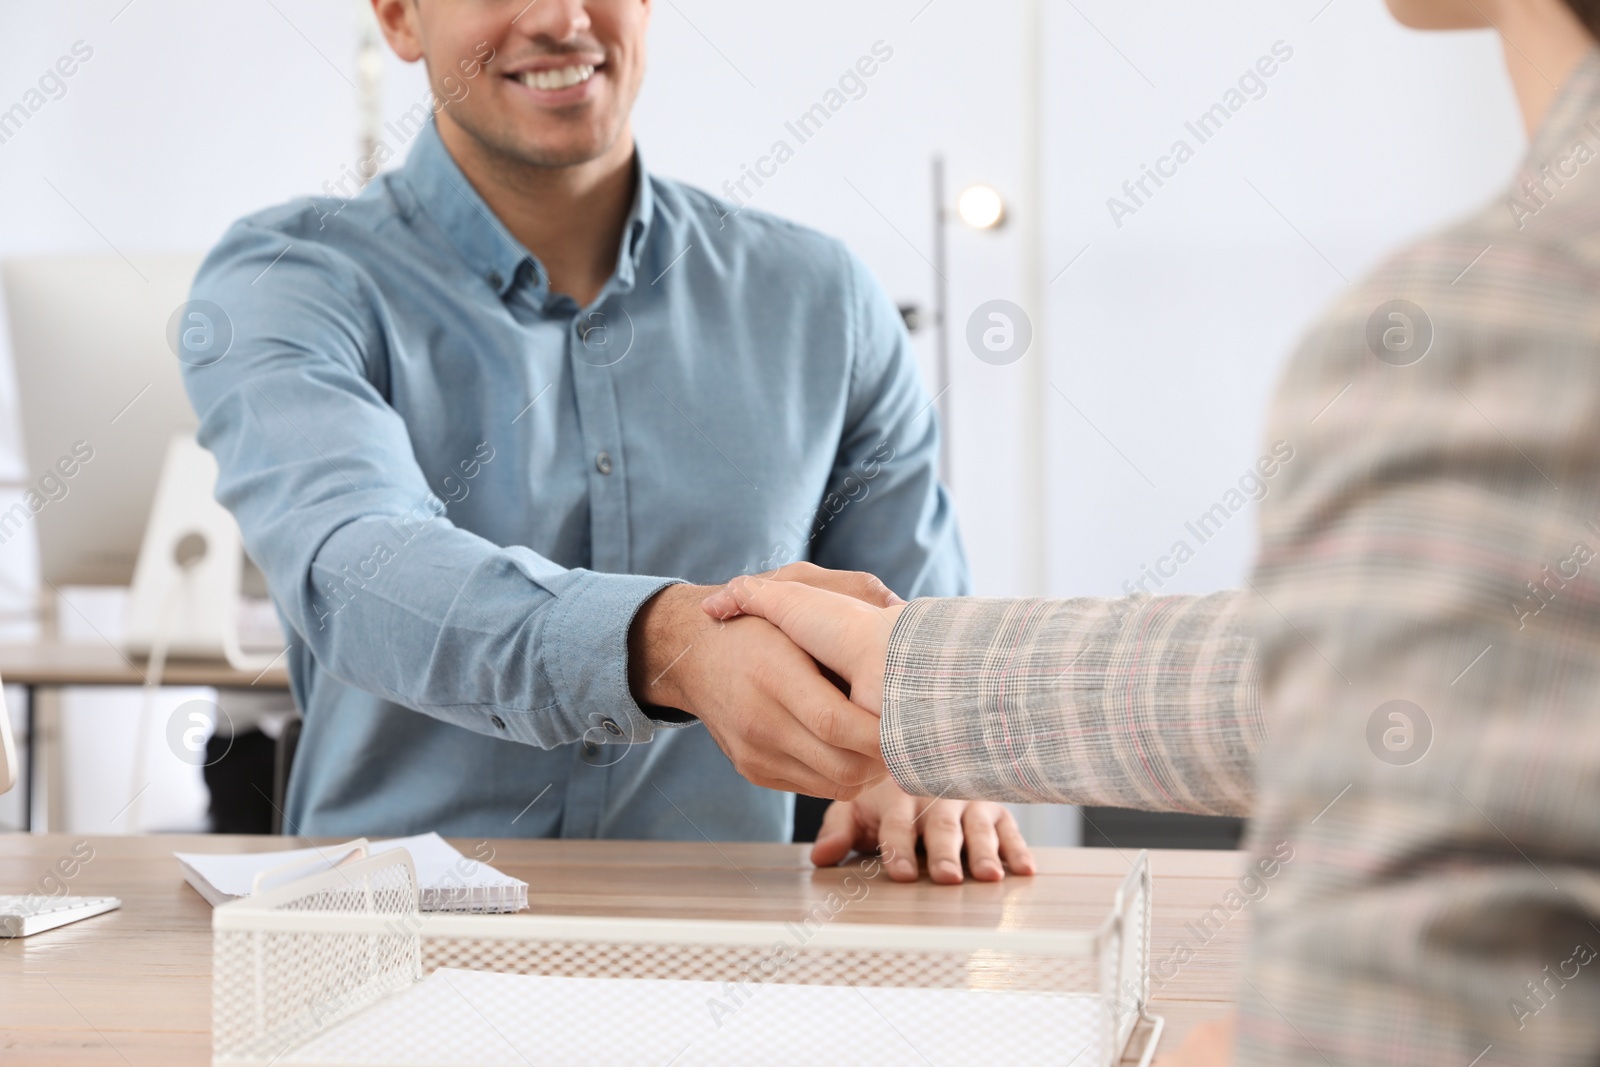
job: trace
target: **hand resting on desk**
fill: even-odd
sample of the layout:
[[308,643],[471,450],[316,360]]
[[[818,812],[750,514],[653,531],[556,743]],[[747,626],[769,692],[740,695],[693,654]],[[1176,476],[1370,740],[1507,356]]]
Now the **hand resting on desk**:
[[968,870],[976,881],[1000,881],[1008,871],[1019,876],[1035,873],[1033,858],[1011,812],[1000,803],[920,798],[904,792],[891,777],[852,801],[837,801],[828,808],[810,857],[817,866],[834,866],[853,852],[879,852],[891,880],[911,883],[920,877],[915,848],[919,839],[923,842],[930,879],[939,884],[959,885],[963,880],[962,852],[965,847]]

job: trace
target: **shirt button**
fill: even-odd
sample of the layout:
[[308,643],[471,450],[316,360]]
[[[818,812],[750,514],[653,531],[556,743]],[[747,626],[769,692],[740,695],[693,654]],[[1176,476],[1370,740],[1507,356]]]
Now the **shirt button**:
[[583,754],[587,757],[593,758],[599,753],[599,746],[591,742],[584,742],[582,746]]
[[597,470],[603,475],[609,475],[613,469],[612,460],[607,451],[601,451],[596,455],[595,463]]
[[625,731],[614,720],[607,718],[602,723],[604,729],[609,733],[620,738]]
[[488,284],[496,290],[500,289],[504,281],[503,277],[498,271],[493,271],[487,277]]
[[498,730],[502,731],[506,730],[506,724],[502,718],[497,715],[491,715],[490,720],[492,725]]

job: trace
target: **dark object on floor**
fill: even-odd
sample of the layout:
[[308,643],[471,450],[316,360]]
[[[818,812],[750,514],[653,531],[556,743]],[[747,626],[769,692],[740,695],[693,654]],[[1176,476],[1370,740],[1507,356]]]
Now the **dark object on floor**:
[[1239,818],[1144,812],[1135,810],[1099,807],[1083,807],[1083,844],[1089,847],[1112,847],[1129,850],[1174,848],[1231,850],[1239,848],[1246,821]]

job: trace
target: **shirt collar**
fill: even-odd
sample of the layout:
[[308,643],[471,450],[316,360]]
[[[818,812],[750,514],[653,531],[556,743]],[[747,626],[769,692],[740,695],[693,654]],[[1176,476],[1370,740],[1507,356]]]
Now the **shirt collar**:
[[[527,263],[533,272],[536,296],[548,293],[548,275],[542,264],[510,233],[471,184],[444,145],[432,121],[420,133],[401,171],[419,205],[433,218],[468,265],[503,298],[515,282],[520,268]],[[637,187],[618,253],[617,267],[606,289],[626,292],[633,288],[655,211],[652,182],[636,147],[633,161]]]
[[654,220],[655,207],[652,178],[643,163],[642,154],[635,143],[634,153],[635,195],[618,254],[618,263],[612,283],[620,292],[631,291],[635,283],[637,271],[644,255],[646,240]]

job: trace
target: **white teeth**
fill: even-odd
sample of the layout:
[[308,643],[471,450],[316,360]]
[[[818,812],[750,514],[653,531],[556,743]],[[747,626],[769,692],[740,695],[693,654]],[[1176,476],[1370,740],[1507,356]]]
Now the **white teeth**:
[[556,69],[522,72],[518,78],[524,85],[541,90],[557,90],[567,88],[587,81],[594,75],[596,67],[585,64]]

